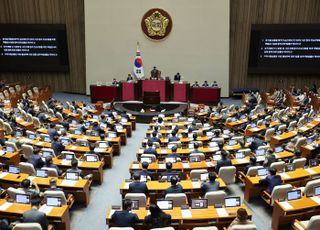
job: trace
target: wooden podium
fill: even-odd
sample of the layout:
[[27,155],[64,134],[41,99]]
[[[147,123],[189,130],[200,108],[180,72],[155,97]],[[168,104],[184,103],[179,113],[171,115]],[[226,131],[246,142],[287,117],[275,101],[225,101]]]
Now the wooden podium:
[[155,91],[149,92],[151,91],[145,91],[144,94],[143,99],[143,103],[146,104],[160,104],[160,93],[159,91]]

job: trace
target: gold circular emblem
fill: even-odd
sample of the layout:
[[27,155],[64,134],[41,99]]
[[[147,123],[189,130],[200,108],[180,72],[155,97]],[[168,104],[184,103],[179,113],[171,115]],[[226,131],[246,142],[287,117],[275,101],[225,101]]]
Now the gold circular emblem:
[[141,24],[142,30],[147,37],[153,40],[161,40],[167,37],[171,31],[172,29],[172,21],[171,17],[167,12],[162,9],[156,8],[154,8],[145,13],[142,19]]

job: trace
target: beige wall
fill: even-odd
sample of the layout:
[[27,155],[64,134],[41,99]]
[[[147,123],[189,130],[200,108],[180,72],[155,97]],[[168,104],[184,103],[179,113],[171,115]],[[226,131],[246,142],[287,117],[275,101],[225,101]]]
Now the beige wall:
[[[197,80],[201,83],[205,80],[217,80],[222,87],[222,96],[228,96],[229,88],[229,0],[85,0],[86,57],[86,80],[88,93],[89,85],[98,81],[105,83],[111,81],[113,77],[120,79],[125,79],[128,73],[131,73],[136,49],[136,42],[139,41],[146,74],[148,77],[152,66],[157,66],[165,76],[172,76],[179,71],[184,78],[190,82]],[[150,41],[142,32],[140,24],[142,16],[151,8],[162,8],[170,14],[173,20],[173,30],[166,40],[159,42]]]

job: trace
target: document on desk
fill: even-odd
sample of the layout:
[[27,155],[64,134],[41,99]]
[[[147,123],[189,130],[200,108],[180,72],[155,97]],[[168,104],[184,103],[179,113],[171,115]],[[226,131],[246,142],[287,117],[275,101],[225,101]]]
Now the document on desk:
[[9,174],[7,172],[3,172],[1,173],[0,174],[0,178],[3,178],[7,175]]
[[164,164],[158,164],[158,168],[161,169],[165,169],[166,167],[166,165]]
[[116,210],[112,209],[112,211],[111,209],[108,217],[110,220],[112,216]]
[[77,146],[71,146],[70,150],[71,149],[72,150],[76,150],[77,148]]
[[317,172],[310,168],[305,169],[307,172],[313,175],[313,174],[317,174]]
[[280,174],[281,178],[286,179],[292,178],[286,173],[280,173],[279,176]]
[[320,205],[320,197],[319,196],[315,196],[310,198],[315,202]]
[[213,151],[214,152],[219,150],[219,147],[209,147],[208,149],[209,151]]
[[5,154],[6,152],[2,150],[0,150],[0,154],[1,156]]
[[26,179],[28,179],[32,182],[36,177],[34,176],[30,176]]
[[53,209],[54,208],[46,205],[42,205],[39,209],[39,211],[45,213],[47,215],[49,215]]
[[192,183],[192,187],[195,188],[200,188],[201,184],[199,183],[201,182],[195,181],[190,182]]
[[284,202],[279,202],[279,204],[286,210],[290,210],[294,208],[286,201],[282,201]]
[[241,159],[237,159],[237,161],[239,164],[248,163],[250,162],[245,158]]
[[125,182],[124,189],[129,189],[129,186],[131,182]]
[[190,167],[189,163],[183,163],[182,166],[183,164],[183,168],[190,168]]
[[183,218],[192,218],[192,214],[190,210],[191,209],[181,209],[181,214]]
[[0,211],[5,211],[10,207],[14,204],[13,203],[7,202],[6,202],[0,206]]
[[140,165],[138,164],[132,164],[132,169],[140,169]]
[[61,182],[61,186],[75,186],[77,182],[76,180],[64,180]]
[[43,141],[39,141],[38,143],[37,141],[37,145],[43,145],[45,143]]
[[64,165],[70,165],[71,163],[71,161],[69,160],[63,159],[62,161],[61,159],[61,164]]
[[216,210],[218,214],[219,217],[225,217],[229,215],[225,208],[216,208]]

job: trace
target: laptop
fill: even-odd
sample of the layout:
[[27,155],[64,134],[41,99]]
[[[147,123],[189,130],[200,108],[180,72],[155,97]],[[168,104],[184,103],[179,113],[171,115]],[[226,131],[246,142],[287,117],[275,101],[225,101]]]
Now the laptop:
[[200,162],[200,157],[198,156],[191,156],[189,159],[190,162]]
[[65,160],[70,160],[74,159],[75,155],[74,154],[66,153],[64,154]]
[[176,163],[176,158],[174,157],[166,157],[165,160],[167,162]]
[[204,209],[208,208],[208,200],[206,199],[192,199],[191,202],[191,208],[194,209]]
[[314,189],[314,194],[315,196],[319,196],[320,194],[320,186],[315,186]]
[[117,137],[116,133],[108,133],[108,137],[111,138],[116,138]]
[[50,156],[52,156],[52,153],[48,151],[44,151],[43,150],[42,155],[44,158]]
[[219,154],[214,154],[213,156],[213,160],[217,161],[220,160],[221,160],[221,155]]
[[79,180],[79,173],[75,172],[66,172],[66,179],[69,180]]
[[242,152],[236,152],[235,155],[236,159],[241,159],[245,158],[245,154]]
[[223,130],[223,134],[227,135],[231,133],[231,131],[229,130]]
[[227,197],[229,198],[225,198],[225,205],[226,209],[228,207],[238,207],[242,204],[241,203],[240,197]]
[[88,162],[97,162],[98,160],[97,156],[92,154],[88,154],[90,155],[86,155],[86,157],[85,161]]
[[62,137],[61,142],[64,146],[67,146],[71,144],[71,140],[69,139],[63,138]]
[[265,149],[257,149],[255,152],[257,157],[260,156],[265,156]]
[[37,169],[36,172],[36,176],[39,177],[44,178],[48,178],[48,171],[47,170]]
[[208,173],[201,173],[200,176],[200,180],[203,181],[207,181],[208,177]]
[[77,129],[75,131],[74,129],[74,134],[77,135],[82,135],[82,134],[81,130]]
[[131,210],[139,210],[139,200],[131,200],[132,204],[131,208],[133,209]]
[[309,162],[309,167],[314,167],[318,166],[319,163],[317,159],[310,159]]
[[19,168],[15,166],[11,165],[10,164],[8,171],[9,173],[14,174],[19,174],[20,172]]
[[173,200],[156,200],[158,201],[156,203],[158,207],[162,210],[172,210],[173,208]]
[[61,199],[62,198],[57,197],[53,197],[49,196],[47,197],[46,198],[46,204],[47,206],[56,207],[61,207],[62,204]]
[[152,159],[149,157],[143,157],[142,159],[141,157],[141,161],[140,159],[141,163],[146,162],[150,164],[151,162],[152,164]]
[[18,137],[22,137],[23,136],[23,132],[21,130],[17,130],[15,133],[15,136]]
[[16,203],[23,204],[30,204],[30,195],[24,194],[16,194]]
[[283,147],[282,146],[278,146],[276,147],[275,148],[275,153],[278,153],[283,151]]
[[99,144],[99,148],[108,148],[109,147],[109,143],[107,142],[100,142]]
[[51,142],[51,138],[47,136],[44,137],[44,142],[50,143]]
[[237,144],[237,141],[233,139],[229,140],[229,141],[228,145],[232,146]]
[[13,153],[14,152],[14,148],[11,146],[7,146],[6,149],[7,152]]
[[29,139],[34,140],[36,139],[36,135],[34,134],[29,134],[28,137]]
[[262,177],[267,175],[268,174],[268,170],[265,168],[261,168],[257,170],[257,174],[258,176],[262,176]]
[[246,140],[246,143],[251,143],[255,140],[251,137],[248,137]]
[[77,121],[76,120],[72,120],[72,124],[76,125],[77,123]]
[[290,172],[295,170],[295,168],[294,164],[293,164],[287,163],[289,164],[285,164],[285,172]]
[[287,199],[288,201],[300,199],[301,197],[301,190],[291,190],[293,191],[288,191],[287,194]]

